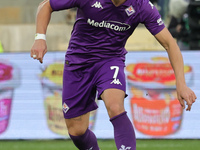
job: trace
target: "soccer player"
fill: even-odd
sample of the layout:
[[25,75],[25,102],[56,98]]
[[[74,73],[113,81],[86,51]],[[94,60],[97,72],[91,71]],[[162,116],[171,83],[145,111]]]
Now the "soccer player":
[[46,31],[53,11],[57,11],[77,7],[77,15],[66,54],[65,59],[65,64],[63,78],[63,112],[70,137],[78,149],[83,150],[99,150],[96,137],[92,131],[88,129],[89,119],[89,112],[98,108],[95,102],[96,90],[98,93],[98,98],[104,101],[110,120],[113,125],[115,142],[118,150],[136,150],[136,139],[133,127],[131,122],[127,116],[124,106],[124,99],[126,95],[126,86],[124,70],[125,64],[125,56],[127,52],[124,47],[128,38],[133,32],[139,23],[143,23],[146,27],[155,37],[167,51],[170,61],[175,73],[176,79],[177,96],[183,108],[185,108],[185,102],[188,106],[186,110],[190,111],[192,105],[195,101],[196,97],[193,91],[186,86],[184,75],[182,55],[179,48],[163,22],[160,15],[154,5],[148,0],[45,0],[39,5],[38,9],[36,25],[36,34],[35,41],[31,50],[31,57],[38,60],[42,63],[44,55],[47,51],[46,40]]

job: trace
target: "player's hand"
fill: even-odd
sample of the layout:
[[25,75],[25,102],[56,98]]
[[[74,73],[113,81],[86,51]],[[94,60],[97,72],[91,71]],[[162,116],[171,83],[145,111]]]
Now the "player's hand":
[[47,48],[46,41],[41,39],[39,40],[35,40],[34,44],[33,45],[31,50],[31,54],[30,54],[33,59],[36,59],[40,61],[40,63],[43,63],[43,58],[47,51]]
[[178,99],[180,103],[184,110],[185,108],[185,102],[187,106],[186,111],[190,111],[191,109],[192,104],[194,103],[197,98],[195,94],[190,88],[185,85],[180,85],[182,86],[177,86],[177,93]]

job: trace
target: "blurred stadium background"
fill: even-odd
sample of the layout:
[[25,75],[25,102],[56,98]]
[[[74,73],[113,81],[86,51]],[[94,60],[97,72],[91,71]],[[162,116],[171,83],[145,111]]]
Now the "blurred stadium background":
[[[47,128],[44,124],[40,125],[40,121],[45,120],[45,116],[38,119],[37,117],[44,113],[43,111],[36,107],[41,104],[36,99],[43,99],[43,96],[35,96],[43,90],[39,85],[33,84],[32,80],[27,78],[35,73],[34,80],[37,80],[35,76],[39,76],[41,68],[45,67],[33,62],[29,56],[29,52],[34,41],[35,29],[35,18],[38,5],[43,0],[0,0],[0,64],[2,65],[5,60],[9,62],[6,65],[13,61],[18,65],[26,63],[29,65],[21,68],[30,73],[26,74],[22,72],[20,77],[22,90],[16,91],[15,97],[17,102],[9,107],[16,109],[6,113],[12,116],[6,118],[3,112],[4,108],[3,100],[7,95],[5,87],[8,84],[0,84],[0,150],[41,150],[56,150],[61,149],[74,150],[76,149],[70,140],[64,136],[55,136],[48,133],[46,137],[40,136],[39,131],[43,135],[43,130]],[[199,108],[196,107],[194,111],[189,115],[188,113],[184,114],[184,124],[183,126],[184,132],[179,132],[179,135],[159,136],[147,135],[137,132],[138,136],[137,150],[196,150],[200,149],[200,129],[199,125],[200,121],[200,117]],[[73,9],[65,11],[53,13],[52,18],[47,33],[47,39],[48,51],[50,51],[50,56],[47,55],[47,60],[60,58],[60,54],[64,55],[67,47],[75,17],[75,11]],[[144,26],[140,25],[129,39],[126,45],[126,49],[133,55],[141,54],[144,55],[158,56],[166,57],[164,53],[165,50],[160,45]],[[200,48],[194,51],[189,49],[187,51],[183,51],[184,57],[186,57],[186,62],[193,65],[195,78],[190,79],[194,82],[192,87],[199,95],[200,87],[198,83],[200,83],[200,63],[198,58],[200,57]],[[160,12],[167,27],[170,21],[169,4],[170,0],[152,0]],[[103,138],[98,130],[99,140],[100,146],[102,150],[112,150],[116,149],[112,136],[104,137]],[[195,3],[195,7],[196,11],[192,12],[194,17],[196,12],[198,16],[194,19],[197,23],[197,28],[193,32],[198,33],[196,37],[200,37],[199,28],[200,24],[198,12],[200,15],[200,5]],[[31,93],[34,93],[35,99],[33,97],[24,102],[23,100],[25,96],[29,94],[30,98]],[[33,123],[30,130],[27,129],[29,118]],[[32,118],[24,117],[24,112],[25,109]],[[12,119],[14,120],[6,124],[4,119]],[[112,132],[107,133],[104,129],[103,134],[111,134]],[[100,113],[105,114],[105,108]],[[3,67],[0,67],[0,78],[1,76],[1,71]],[[196,106],[200,106],[198,101]],[[34,105],[35,107],[31,112],[31,110]],[[25,85],[30,87],[26,89]],[[16,113],[18,118],[15,118]],[[23,123],[19,124],[21,120]],[[19,58],[15,58],[16,55]]]
[[[0,0],[0,39],[3,46],[5,52],[21,52],[28,51],[32,45],[34,37],[35,31],[35,18],[37,7],[41,0]],[[69,40],[73,22],[74,22],[75,13],[72,9],[68,11],[54,12],[52,16],[51,22],[48,29],[48,35],[47,39],[48,45],[48,51],[65,51]],[[127,44],[127,49],[131,51],[132,50],[163,50],[163,49],[144,27],[142,27],[137,29],[135,33],[129,40]],[[144,45],[143,41],[147,42]]]

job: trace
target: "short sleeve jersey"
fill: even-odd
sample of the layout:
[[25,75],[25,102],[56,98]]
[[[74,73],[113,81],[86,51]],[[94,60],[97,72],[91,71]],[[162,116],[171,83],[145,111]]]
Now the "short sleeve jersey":
[[138,25],[140,23],[144,24],[149,31],[150,31],[152,35],[155,35],[161,31],[165,26],[158,11],[154,5],[148,0],[127,0],[121,5],[117,7],[113,4],[111,0],[50,0],[50,4],[53,10],[56,11],[77,7],[77,13],[76,20],[72,32],[66,56],[66,60],[68,60],[69,64],[83,65],[100,60],[104,58],[121,57],[124,61],[126,52],[125,47],[126,41],[133,32]]

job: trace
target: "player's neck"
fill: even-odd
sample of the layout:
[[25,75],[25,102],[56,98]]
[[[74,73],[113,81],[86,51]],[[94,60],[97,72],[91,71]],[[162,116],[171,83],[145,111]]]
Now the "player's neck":
[[117,7],[124,3],[126,0],[111,0],[116,7]]

